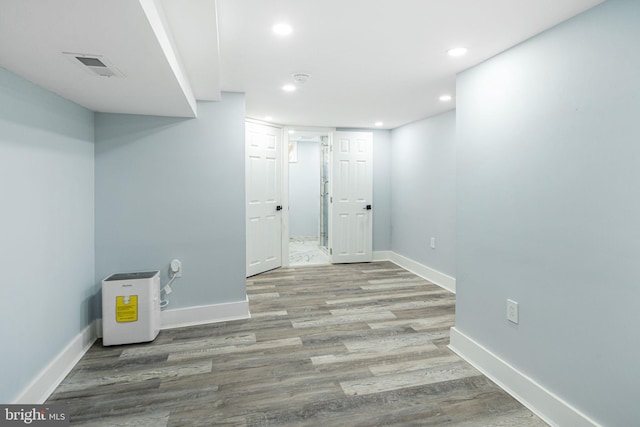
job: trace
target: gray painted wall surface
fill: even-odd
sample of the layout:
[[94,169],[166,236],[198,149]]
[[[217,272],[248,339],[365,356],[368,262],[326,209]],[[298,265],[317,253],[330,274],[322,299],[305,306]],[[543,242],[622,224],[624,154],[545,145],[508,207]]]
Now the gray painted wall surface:
[[[456,207],[455,202],[455,145],[456,123],[455,110],[440,115],[403,126],[392,131],[391,182],[391,220],[392,226],[391,249],[397,253],[455,278]],[[431,237],[435,237],[435,250],[430,247]]]
[[392,148],[391,143],[391,131],[387,130],[373,130],[373,242],[373,251],[386,251],[391,249],[391,152]]
[[[552,392],[605,426],[637,426],[640,415],[637,400],[640,377],[638,326],[640,322],[640,263],[638,259],[640,252],[640,127],[637,120],[640,114],[640,1],[611,0],[460,75],[457,90],[458,199],[457,328]],[[505,317],[507,297],[517,301],[520,306],[520,325],[509,324]]]
[[167,282],[169,262],[175,257],[183,262],[183,276],[174,282],[169,309],[245,300],[245,237],[244,94],[224,93],[221,102],[198,102],[198,119],[186,119],[96,113],[96,283],[114,272],[160,270],[162,283]]
[[342,128],[338,128],[337,131],[347,131],[370,132],[373,134],[373,239],[373,251],[386,251],[391,249],[391,209],[390,205],[391,199],[391,131],[378,129]]
[[0,299],[0,339],[1,344],[0,359],[2,370],[0,381],[0,402],[9,403],[91,322],[90,309],[92,296],[95,292],[94,271],[94,174],[93,113],[0,68],[0,257],[5,267],[2,273],[3,295]]
[[300,141],[297,145],[297,162],[289,164],[289,207],[290,237],[319,237],[320,201],[320,142]]

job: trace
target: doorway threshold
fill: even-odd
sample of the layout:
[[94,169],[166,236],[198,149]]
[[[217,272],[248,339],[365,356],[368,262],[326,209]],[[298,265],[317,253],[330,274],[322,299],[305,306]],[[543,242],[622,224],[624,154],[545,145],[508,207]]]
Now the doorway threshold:
[[319,247],[319,242],[317,238],[299,237],[297,238],[291,238],[289,241],[289,266],[296,266],[315,265],[330,264],[328,255]]

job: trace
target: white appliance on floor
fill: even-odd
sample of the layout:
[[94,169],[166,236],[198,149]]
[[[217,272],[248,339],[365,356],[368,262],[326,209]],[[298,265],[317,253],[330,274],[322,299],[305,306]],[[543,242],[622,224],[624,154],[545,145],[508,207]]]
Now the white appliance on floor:
[[159,333],[161,321],[160,316],[160,275],[158,270],[149,272],[123,273],[112,274],[102,281],[102,296],[103,346],[135,343],[153,341]]

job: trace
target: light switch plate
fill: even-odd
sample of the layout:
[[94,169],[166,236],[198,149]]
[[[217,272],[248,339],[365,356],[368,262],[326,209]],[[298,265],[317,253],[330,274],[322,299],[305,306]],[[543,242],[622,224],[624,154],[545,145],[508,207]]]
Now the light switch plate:
[[519,310],[518,303],[512,300],[508,299],[507,300],[507,313],[506,315],[508,320],[513,323],[518,324],[519,322]]

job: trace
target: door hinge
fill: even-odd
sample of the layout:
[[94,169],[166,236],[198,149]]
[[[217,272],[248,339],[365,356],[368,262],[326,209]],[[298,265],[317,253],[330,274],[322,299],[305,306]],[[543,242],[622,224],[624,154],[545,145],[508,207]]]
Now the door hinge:
[[330,248],[329,251],[330,255],[332,255],[332,248]]
[[333,201],[332,195],[330,198],[330,203],[334,202]]

